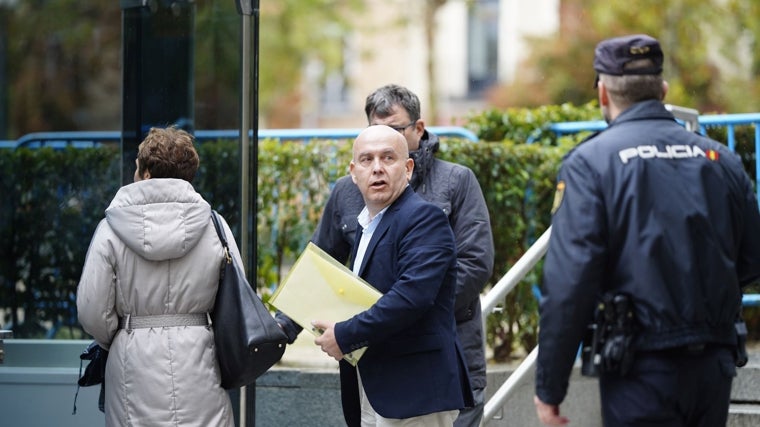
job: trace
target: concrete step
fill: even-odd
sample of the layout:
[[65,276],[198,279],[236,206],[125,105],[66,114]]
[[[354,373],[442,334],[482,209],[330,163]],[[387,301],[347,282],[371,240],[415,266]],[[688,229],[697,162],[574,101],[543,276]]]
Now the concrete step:
[[755,427],[760,426],[760,347],[755,346],[749,350],[749,360],[747,365],[737,370],[737,375],[732,384],[732,391],[731,395],[732,403],[729,409],[729,415],[727,427]]
[[729,415],[727,425],[727,427],[755,427],[760,426],[760,404],[754,403],[750,404],[740,403],[732,403],[729,409]]
[[749,354],[749,361],[747,365],[741,368],[737,369],[737,375],[732,384],[732,394],[731,392],[732,401],[747,403],[755,403],[760,404],[760,352],[753,352]]
[[[750,361],[746,366],[737,370],[737,376],[732,385],[732,400],[727,427],[760,427],[760,351],[754,349],[750,354]],[[570,386],[566,400],[561,407],[562,413],[570,419],[572,425],[581,425],[585,427],[602,427],[598,380],[581,376],[577,364],[570,379]],[[531,370],[517,387],[517,391],[512,396],[491,420],[486,420],[485,425],[489,427],[542,427],[535,415],[535,410],[532,399],[534,392],[534,370]],[[487,399],[490,399],[517,366],[495,365],[488,368],[488,378]]]

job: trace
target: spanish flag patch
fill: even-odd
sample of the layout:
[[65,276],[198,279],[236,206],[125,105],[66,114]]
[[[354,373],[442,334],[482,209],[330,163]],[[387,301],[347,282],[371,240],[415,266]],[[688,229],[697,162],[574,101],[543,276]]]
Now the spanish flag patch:
[[706,153],[705,152],[707,158],[713,161],[715,161],[719,160],[719,154],[717,151],[713,150],[707,150]]

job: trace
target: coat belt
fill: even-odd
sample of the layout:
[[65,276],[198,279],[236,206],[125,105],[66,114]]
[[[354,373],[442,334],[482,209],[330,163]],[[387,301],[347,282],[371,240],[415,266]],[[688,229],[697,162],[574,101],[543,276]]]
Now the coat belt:
[[129,314],[119,318],[119,328],[131,333],[131,329],[146,328],[171,327],[194,326],[210,326],[212,323],[209,313],[188,313],[186,314],[174,314],[156,315],[136,316]]

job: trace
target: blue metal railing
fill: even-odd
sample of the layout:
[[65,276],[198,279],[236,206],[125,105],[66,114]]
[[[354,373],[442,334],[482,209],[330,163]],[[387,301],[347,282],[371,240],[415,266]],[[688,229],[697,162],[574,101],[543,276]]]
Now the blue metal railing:
[[[106,143],[118,143],[121,138],[121,131],[72,131],[70,132],[42,132],[27,134],[16,140],[10,140],[0,141],[0,148],[9,148],[13,149],[21,147],[32,148],[48,147],[61,148],[68,146],[79,148],[91,147]],[[266,139],[289,140],[309,142],[316,139],[353,139],[361,132],[362,128],[352,129],[262,129],[258,131],[258,139]],[[472,132],[462,127],[450,126],[435,126],[426,128],[431,132],[439,136],[463,138],[474,142],[478,142],[478,137]],[[197,141],[202,142],[211,140],[228,139],[237,139],[239,135],[239,130],[197,130],[194,134]]]
[[[741,126],[752,125],[755,129],[755,142],[756,184],[759,207],[760,205],[760,113],[753,113],[749,114],[700,115],[698,121],[701,133],[706,135],[706,128],[725,126],[727,130],[727,145],[730,150],[735,151],[736,140],[735,139],[735,130],[736,126]],[[584,121],[557,123],[551,125],[550,129],[558,135],[564,135],[576,133],[584,131],[600,131],[607,127],[606,121],[598,121]],[[760,306],[760,294],[747,294],[743,296],[743,306]]]

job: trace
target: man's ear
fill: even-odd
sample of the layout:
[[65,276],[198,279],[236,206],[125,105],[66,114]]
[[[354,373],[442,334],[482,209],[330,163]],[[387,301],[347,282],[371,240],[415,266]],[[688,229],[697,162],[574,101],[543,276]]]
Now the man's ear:
[[602,81],[600,80],[598,83],[598,88],[597,86],[598,93],[598,97],[599,103],[601,107],[608,107],[609,105],[609,100],[608,93],[606,89],[606,87]]
[[667,94],[669,87],[667,81],[663,80],[662,87],[662,99],[660,100],[664,100]]
[[405,164],[406,169],[407,181],[411,180],[414,168],[414,161],[411,157],[406,160],[406,166]]
[[414,132],[418,134],[421,138],[423,134],[425,129],[425,123],[423,119],[418,119],[415,124],[414,128]]
[[353,172],[355,167],[353,160],[352,160],[349,165],[349,172],[351,176],[353,182],[358,185],[357,180]]

